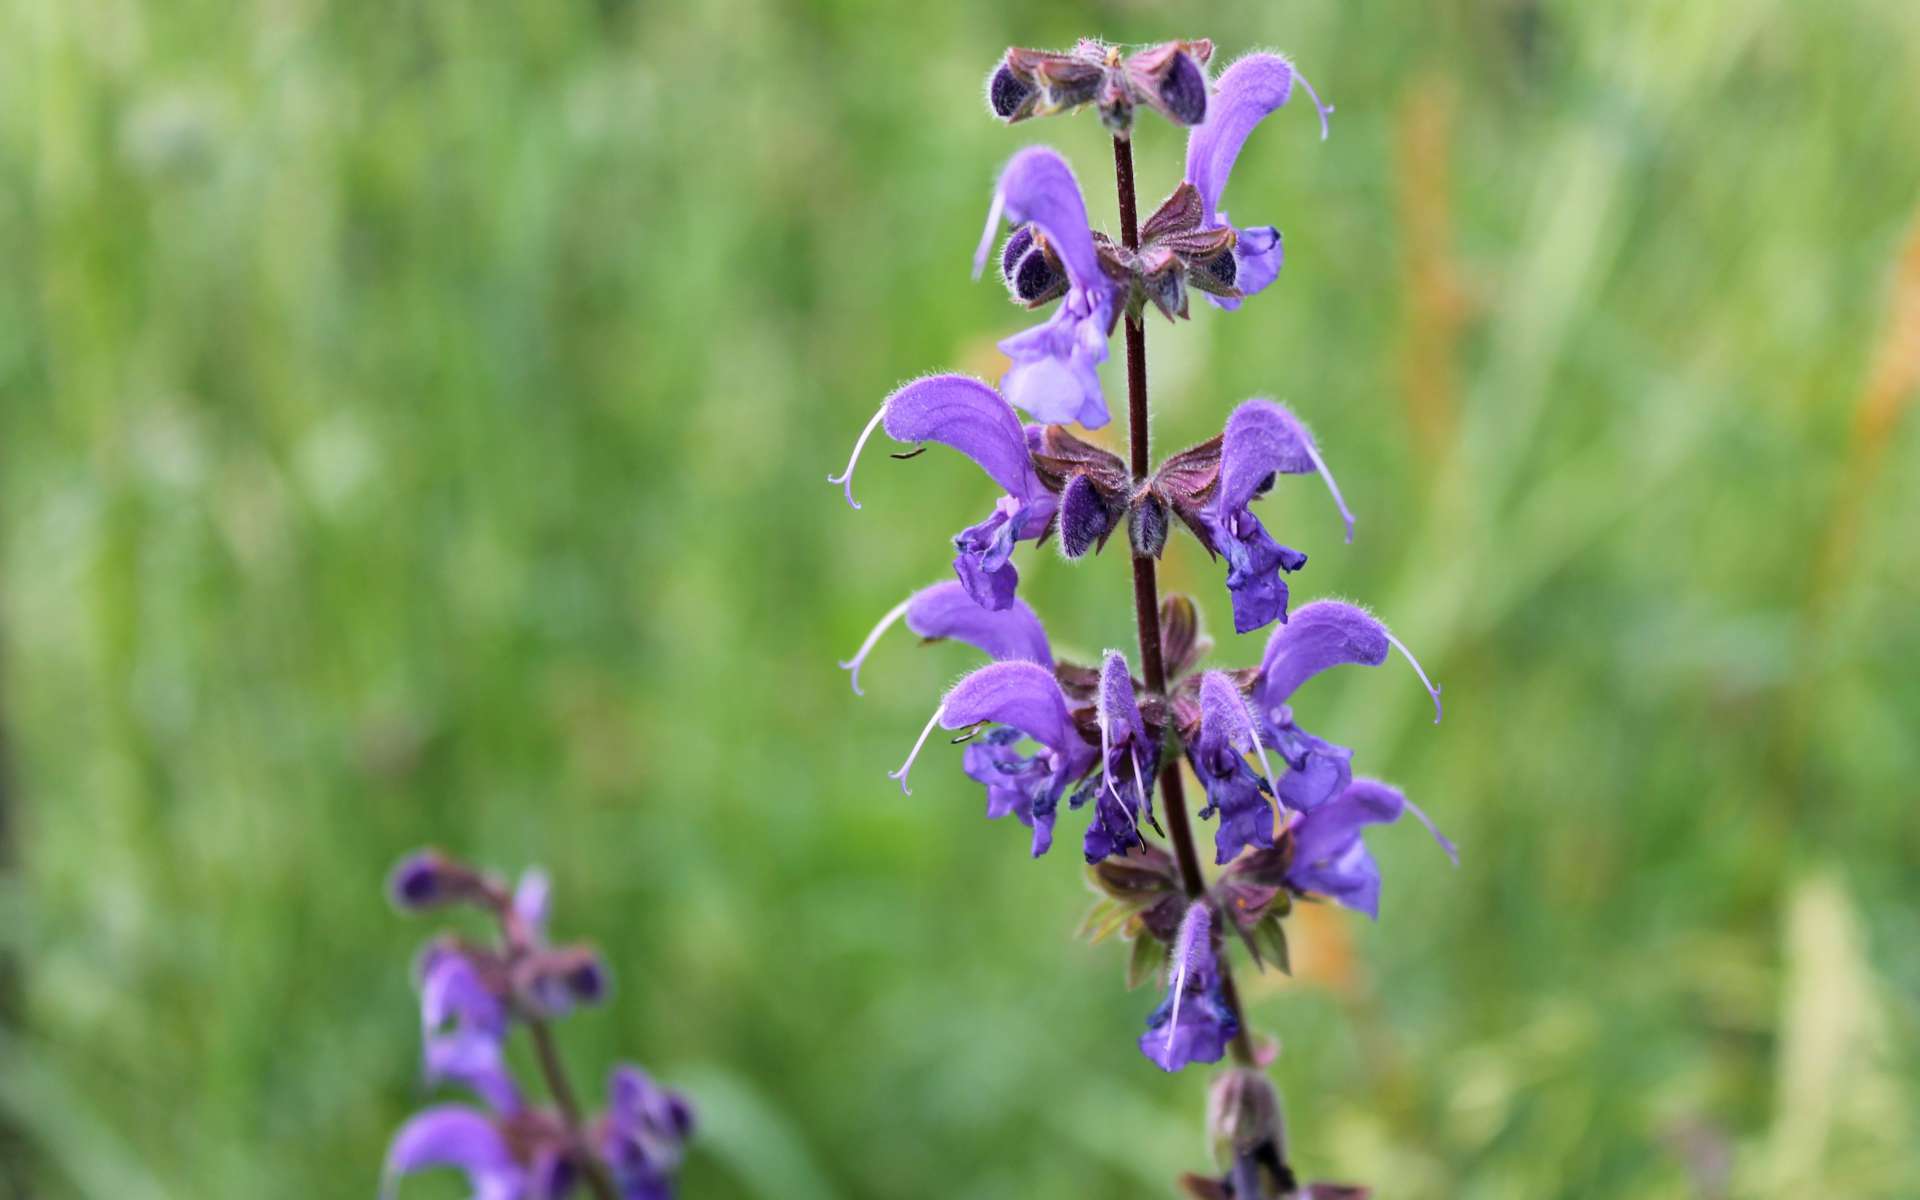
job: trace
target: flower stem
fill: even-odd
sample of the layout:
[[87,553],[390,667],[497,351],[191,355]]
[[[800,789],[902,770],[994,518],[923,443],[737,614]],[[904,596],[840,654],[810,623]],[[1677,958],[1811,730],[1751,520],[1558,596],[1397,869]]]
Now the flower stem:
[[[1124,321],[1128,384],[1129,464],[1135,490],[1144,485],[1150,469],[1144,311],[1138,316],[1128,315]],[[1159,612],[1156,559],[1137,553],[1132,559],[1135,618],[1146,690],[1164,698],[1167,690]],[[1206,884],[1195,847],[1179,768],[1178,733],[1170,729],[1168,741],[1171,752],[1160,778],[1167,828],[1187,897],[1197,899],[1206,891]],[[1127,250],[1139,249],[1138,211],[1130,140],[1118,136],[1114,140],[1115,171],[1122,239]],[[1226,957],[1222,954],[1219,965],[1223,995],[1239,1029],[1231,1045],[1235,1060],[1246,1066],[1256,1063],[1253,1045]]]
[[579,1148],[577,1159],[591,1191],[602,1200],[617,1200],[617,1195],[602,1166],[585,1144],[579,1107],[560,1059],[555,1041],[547,1022],[531,1019],[527,1021],[540,1068],[548,1089],[560,1111],[571,1141]]

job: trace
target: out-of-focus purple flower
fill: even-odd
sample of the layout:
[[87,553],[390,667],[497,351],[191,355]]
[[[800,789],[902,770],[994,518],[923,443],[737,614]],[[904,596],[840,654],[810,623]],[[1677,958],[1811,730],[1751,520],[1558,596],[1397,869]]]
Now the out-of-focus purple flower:
[[554,949],[535,949],[517,959],[513,968],[514,992],[520,1003],[542,1019],[555,1019],[565,1016],[577,1005],[594,1005],[605,1001],[610,990],[609,972],[599,953],[586,946],[570,946]]
[[437,942],[423,954],[420,971],[420,999],[424,1074],[428,1083],[454,1082],[484,1097],[498,1112],[513,1112],[520,1107],[519,1094],[504,1064],[502,1044],[508,1029],[508,1011],[499,979],[488,979],[498,971],[497,965],[475,952],[449,942]]
[[1268,493],[1278,475],[1318,472],[1326,483],[1345,522],[1348,542],[1353,538],[1354,519],[1310,435],[1286,406],[1258,397],[1242,403],[1230,415],[1221,438],[1173,456],[1157,471],[1154,485],[1208,549],[1226,560],[1236,632],[1246,633],[1287,617],[1288,588],[1282,576],[1305,565],[1307,555],[1277,543],[1250,509],[1251,502]]
[[612,1171],[622,1200],[670,1200],[674,1193],[673,1178],[681,1163],[685,1143],[692,1131],[695,1118],[691,1105],[682,1094],[657,1085],[643,1069],[629,1064],[617,1067],[611,1077],[608,1109],[600,1124],[597,1139],[601,1155]]
[[1059,309],[1046,322],[998,343],[1013,363],[1000,384],[1007,400],[1044,424],[1075,422],[1092,429],[1110,420],[1096,370],[1108,355],[1107,343],[1118,315],[1118,287],[1102,270],[1080,190],[1068,164],[1051,148],[1035,146],[1019,151],[1003,169],[975,258],[974,276],[981,274],[1003,217],[1016,228],[1002,255],[1002,269],[1015,293],[1041,303],[1060,293],[1053,263],[1065,272],[1066,286]]
[[406,910],[419,911],[459,903],[490,906],[495,898],[493,889],[486,877],[468,865],[452,858],[437,849],[427,848],[406,856],[391,871],[388,883],[389,896],[396,906]]
[[883,427],[890,438],[904,443],[941,442],[972,458],[1005,492],[988,518],[954,536],[956,574],[971,596],[984,607],[1000,611],[1012,605],[1019,574],[1010,560],[1016,541],[1043,539],[1049,534],[1057,511],[1057,499],[1036,474],[1030,455],[1029,434],[1005,399],[988,385],[964,376],[939,374],[907,384],[888,397],[860,436],[844,473],[828,481],[843,484],[848,503],[857,509],[850,484],[860,453],[876,427]]
[[393,1139],[386,1158],[384,1197],[392,1197],[396,1178],[435,1166],[455,1167],[466,1173],[475,1200],[522,1200],[527,1194],[527,1171],[516,1159],[498,1123],[480,1112],[460,1105],[430,1107],[407,1120]]
[[[1205,227],[1230,224],[1219,204],[1234,164],[1248,135],[1260,121],[1289,100],[1296,79],[1306,89],[1320,115],[1323,140],[1327,135],[1327,115],[1333,108],[1321,103],[1311,87],[1286,58],[1268,53],[1255,53],[1238,60],[1219,77],[1205,121],[1190,132],[1185,178],[1197,188],[1204,203]],[[1236,228],[1234,279],[1227,281],[1243,295],[1258,293],[1274,281],[1282,265],[1283,249],[1280,232],[1273,226]],[[1209,295],[1209,300],[1225,310],[1239,307],[1240,297],[1229,295]]]
[[[990,664],[966,676],[947,693],[902,766],[890,774],[909,795],[908,777],[914,761],[935,727],[957,730],[985,723],[1001,726],[972,741],[963,757],[966,775],[986,786],[989,818],[1012,814],[1033,829],[1032,853],[1036,858],[1050,847],[1058,800],[1069,785],[1086,775],[1098,758],[1098,749],[1080,735],[1059,684],[1049,669],[1021,659]],[[1035,753],[1020,752],[1022,736],[1038,745]]]
[[[1246,847],[1273,849],[1276,817],[1271,798],[1276,792],[1271,766],[1245,700],[1229,675],[1211,670],[1203,675],[1199,685],[1200,721],[1197,734],[1188,741],[1186,756],[1206,792],[1208,804],[1199,814],[1203,819],[1217,813],[1216,862],[1224,866]],[[1256,773],[1244,757],[1250,753],[1258,754],[1263,772]]]
[[1212,916],[1205,902],[1194,902],[1183,919],[1168,964],[1168,995],[1148,1018],[1148,1027],[1138,1043],[1143,1055],[1167,1072],[1176,1072],[1191,1062],[1218,1062],[1238,1031],[1238,1023],[1224,997],[1216,951],[1212,943]]
[[506,1066],[502,1046],[508,1024],[507,1006],[486,976],[495,965],[481,960],[482,953],[441,941],[423,955],[421,989],[424,1073],[428,1084],[452,1083],[467,1088],[486,1102],[491,1114],[460,1105],[435,1106],[414,1116],[397,1132],[387,1155],[384,1192],[390,1196],[397,1177],[440,1165],[465,1171],[475,1197],[484,1200],[556,1200],[566,1192],[566,1130],[549,1114],[527,1107]]
[[1289,808],[1309,812],[1344,791],[1352,781],[1350,750],[1314,736],[1296,725],[1289,702],[1300,685],[1321,671],[1340,664],[1381,665],[1391,649],[1398,649],[1413,667],[1434,702],[1436,724],[1441,718],[1440,694],[1408,650],[1379,621],[1360,608],[1340,601],[1320,600],[1304,606],[1270,637],[1252,691],[1265,742],[1286,761],[1289,770],[1279,783],[1279,797]]
[[1045,629],[1031,607],[1016,597],[1006,609],[994,610],[980,606],[959,582],[947,581],[920,589],[882,616],[851,659],[838,664],[849,673],[855,695],[862,695],[858,681],[860,668],[884,632],[903,617],[908,629],[927,642],[952,638],[976,647],[995,660],[1025,659],[1051,668],[1053,661]]
[[1293,853],[1286,877],[1287,886],[1298,893],[1322,895],[1377,920],[1381,880],[1378,866],[1364,843],[1361,832],[1366,825],[1394,823],[1404,811],[1412,811],[1457,865],[1458,857],[1456,847],[1438,831],[1429,818],[1397,789],[1371,778],[1355,778],[1339,795],[1307,812],[1292,829]]
[[[1082,842],[1086,861],[1092,864],[1145,844],[1139,827],[1142,819],[1156,825],[1150,796],[1160,754],[1159,739],[1151,732],[1137,704],[1126,658],[1115,650],[1104,655],[1096,700],[1096,714],[1101,736],[1102,770],[1094,789],[1095,812]],[[1075,808],[1085,802],[1083,797],[1075,796]]]

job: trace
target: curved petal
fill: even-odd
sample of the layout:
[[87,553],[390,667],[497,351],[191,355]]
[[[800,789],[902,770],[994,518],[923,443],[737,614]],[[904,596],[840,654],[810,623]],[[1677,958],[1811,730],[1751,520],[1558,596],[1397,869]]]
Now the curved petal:
[[386,1159],[387,1194],[391,1196],[391,1179],[434,1166],[454,1166],[466,1172],[476,1200],[521,1200],[525,1181],[508,1145],[495,1123],[476,1111],[458,1106],[441,1106],[425,1110],[407,1121],[392,1140]]
[[1362,778],[1354,780],[1339,796],[1305,815],[1294,828],[1294,854],[1286,882],[1298,891],[1319,893],[1377,920],[1381,881],[1378,867],[1362,840],[1362,832],[1367,825],[1392,824],[1406,811],[1414,812],[1444,851],[1458,863],[1455,848],[1398,789],[1375,779]]
[[1356,779],[1341,795],[1304,815],[1293,830],[1295,864],[1310,864],[1339,856],[1366,825],[1394,823],[1400,817],[1406,805],[1404,794],[1389,785],[1370,779]]
[[1054,665],[1047,636],[1036,613],[1023,601],[1015,598],[1009,607],[996,611],[979,606],[959,582],[947,581],[922,589],[909,598],[905,614],[907,627],[925,639],[956,639],[978,648],[996,660],[1027,660],[1049,668]]
[[1381,887],[1381,878],[1378,865],[1358,833],[1354,833],[1332,852],[1318,859],[1298,861],[1289,871],[1288,884],[1300,892],[1322,895],[1340,904],[1377,920]]
[[1051,671],[1032,662],[1013,660],[982,667],[964,678],[945,696],[938,719],[943,727],[952,731],[987,721],[1016,728],[1054,751],[1070,751],[1086,745],[1073,724],[1064,694]]
[[[1258,123],[1289,100],[1297,73],[1291,62],[1282,56],[1255,52],[1236,61],[1217,79],[1205,121],[1190,132],[1185,177],[1200,191],[1204,206],[1204,223],[1211,226],[1236,159],[1247,137]],[[1326,133],[1326,113],[1332,111],[1313,98],[1320,112],[1323,139]]]
[[1223,434],[1219,488],[1215,511],[1223,516],[1246,507],[1274,474],[1303,474],[1317,471],[1325,481],[1345,522],[1348,542],[1352,540],[1354,519],[1305,426],[1282,404],[1257,397],[1240,404],[1230,415]]
[[475,1032],[461,1032],[427,1038],[424,1049],[424,1074],[429,1083],[451,1082],[467,1088],[486,1101],[493,1110],[502,1114],[513,1114],[521,1109],[521,1100],[517,1087],[505,1065],[500,1043],[497,1039]]
[[465,955],[454,949],[430,953],[423,972],[421,986],[421,1014],[423,1033],[434,1033],[451,1020],[463,1027],[499,1036],[504,1033],[507,1021],[506,1011],[500,999],[489,989],[472,963]]
[[1295,610],[1288,623],[1279,627],[1268,641],[1254,691],[1262,710],[1269,712],[1286,703],[1305,680],[1333,666],[1349,663],[1376,666],[1384,662],[1390,647],[1386,627],[1362,609],[1342,601],[1318,600]]
[[1023,426],[1008,401],[986,383],[964,376],[949,374],[919,379],[895,391],[884,403],[882,424],[889,437],[905,443],[936,441],[956,449],[973,460],[1011,495],[1029,501],[1045,491],[1032,465]]
[[1075,289],[1083,291],[1104,285],[1080,188],[1067,162],[1050,147],[1033,146],[1016,153],[1002,170],[987,224],[975,256],[974,276],[981,274],[1002,216],[1015,225],[1030,223],[1038,228],[1065,267]]
[[1441,689],[1432,683],[1416,658],[1380,621],[1356,606],[1339,601],[1320,600],[1297,610],[1289,623],[1276,630],[1267,645],[1254,691],[1261,712],[1269,714],[1282,705],[1307,678],[1332,666],[1348,663],[1376,666],[1385,661],[1389,648],[1398,650],[1415,672],[1435,707],[1435,724],[1442,720]]
[[1102,723],[1107,726],[1113,738],[1132,737],[1144,746],[1148,741],[1148,731],[1137,702],[1126,657],[1118,651],[1108,651],[1104,657],[1099,682],[1098,707]]
[[1264,776],[1271,787],[1274,782],[1271,761],[1245,700],[1238,687],[1224,671],[1210,670],[1203,674],[1200,685],[1201,723],[1204,738],[1218,738],[1236,753],[1257,752]]

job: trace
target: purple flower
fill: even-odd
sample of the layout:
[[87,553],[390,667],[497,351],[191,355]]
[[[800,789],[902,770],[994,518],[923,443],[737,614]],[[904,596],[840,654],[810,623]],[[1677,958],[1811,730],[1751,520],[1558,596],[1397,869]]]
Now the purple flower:
[[485,976],[488,966],[461,948],[442,942],[431,946],[423,958],[421,1005],[426,1080],[429,1084],[452,1083],[468,1088],[486,1102],[492,1114],[461,1105],[437,1105],[411,1117],[396,1134],[387,1154],[384,1193],[391,1195],[394,1179],[439,1165],[464,1170],[476,1200],[554,1200],[566,1194],[571,1180],[565,1130],[550,1114],[527,1108],[505,1064],[501,1045],[509,1024],[505,1004]]
[[608,996],[611,984],[607,968],[597,952],[585,946],[569,946],[555,949],[535,948],[515,960],[512,973],[514,993],[524,1007],[543,1019],[554,1019],[565,1016],[577,1005],[601,1004]]
[[1438,688],[1433,686],[1409,651],[1377,620],[1357,606],[1325,599],[1304,606],[1270,638],[1252,688],[1255,708],[1266,741],[1286,762],[1289,769],[1277,787],[1281,801],[1292,809],[1309,812],[1344,791],[1351,782],[1351,750],[1318,738],[1295,724],[1289,701],[1300,685],[1323,670],[1342,664],[1381,665],[1391,649],[1398,649],[1415,670],[1434,702],[1437,723],[1442,715]]
[[612,1170],[622,1200],[670,1200],[674,1193],[673,1179],[694,1124],[694,1110],[682,1094],[658,1086],[643,1069],[633,1065],[617,1066],[611,1077],[608,1108],[597,1137],[601,1155]]
[[[1328,134],[1326,117],[1333,109],[1321,103],[1311,87],[1286,58],[1267,53],[1255,53],[1238,60],[1220,76],[1204,122],[1190,131],[1185,178],[1198,189],[1204,204],[1204,227],[1228,224],[1227,214],[1218,207],[1234,164],[1248,135],[1263,118],[1289,101],[1295,79],[1306,88],[1320,115],[1323,141]],[[1256,294],[1274,281],[1282,265],[1283,249],[1280,233],[1274,226],[1235,228],[1233,279],[1224,281],[1244,295]],[[1237,309],[1241,300],[1236,296],[1209,295],[1210,301],[1224,309]]]
[[1064,272],[1066,285],[1059,309],[1046,322],[998,343],[1013,362],[1000,384],[1008,401],[1046,425],[1075,422],[1092,429],[1109,421],[1096,367],[1107,358],[1107,343],[1118,315],[1117,288],[1101,268],[1080,190],[1068,164],[1051,148],[1035,146],[1019,151],[1003,169],[975,258],[974,276],[981,274],[1002,217],[1016,227],[1002,254],[1002,270],[1017,295],[1039,304],[1061,293],[1054,263]]
[[[988,816],[995,819],[1011,814],[1033,829],[1032,854],[1037,858],[1049,849],[1058,802],[1068,786],[1086,775],[1098,758],[1098,750],[1081,735],[1069,711],[1066,698],[1051,670],[1029,661],[1011,660],[988,665],[966,676],[949,691],[923,731],[905,763],[891,775],[909,795],[908,777],[914,761],[936,725],[953,731],[984,723],[1005,727],[991,730],[968,746],[962,762],[967,775],[987,788]],[[1033,753],[1021,753],[1022,737],[1038,745]]]
[[1362,778],[1353,780],[1338,796],[1307,812],[1293,827],[1293,856],[1284,881],[1294,892],[1320,894],[1377,920],[1381,881],[1378,866],[1363,842],[1362,831],[1366,825],[1394,823],[1404,810],[1413,812],[1457,866],[1458,858],[1455,846],[1437,830],[1430,819],[1395,788],[1375,780]]
[[1318,472],[1326,483],[1345,522],[1348,542],[1352,540],[1354,519],[1310,435],[1286,406],[1259,397],[1242,403],[1230,415],[1217,449],[1218,476],[1210,476],[1205,469],[1214,455],[1211,443],[1169,458],[1155,481],[1202,543],[1228,563],[1227,584],[1232,602],[1236,632],[1247,633],[1287,617],[1288,588],[1282,576],[1304,566],[1307,555],[1277,543],[1250,509],[1251,502],[1268,493],[1278,475]]
[[427,1083],[451,1082],[462,1085],[486,1099],[499,1112],[513,1112],[520,1108],[519,1094],[505,1066],[501,1045],[508,1030],[508,1011],[498,983],[486,979],[491,963],[483,963],[463,948],[444,942],[429,947],[422,959],[420,995],[424,1073]]
[[883,615],[852,658],[838,665],[849,673],[855,695],[862,695],[858,682],[860,668],[883,633],[903,616],[908,628],[927,642],[952,638],[977,647],[995,660],[1024,659],[1052,668],[1053,662],[1046,632],[1031,607],[1017,597],[1004,609],[994,610],[981,607],[959,582],[945,581],[917,591]]
[[[1245,700],[1228,674],[1211,670],[1202,676],[1199,686],[1201,717],[1197,734],[1187,744],[1187,759],[1206,791],[1208,805],[1199,814],[1203,819],[1217,813],[1220,821],[1215,835],[1217,865],[1229,864],[1245,847],[1274,848],[1276,815],[1270,798],[1276,794],[1271,765]],[[1262,765],[1262,773],[1253,772],[1244,755],[1256,752]]]
[[[1083,854],[1090,865],[1145,844],[1139,826],[1142,816],[1156,827],[1150,796],[1159,758],[1160,743],[1146,723],[1137,704],[1126,659],[1120,652],[1110,651],[1105,655],[1099,678],[1096,711],[1101,737],[1102,770],[1094,785],[1095,814],[1083,838]],[[1076,808],[1085,802],[1086,796],[1077,795],[1072,803]]]
[[974,600],[988,609],[1004,610],[1012,604],[1019,575],[1010,560],[1016,541],[1045,539],[1057,513],[1057,499],[1036,474],[1030,457],[1029,434],[1005,399],[983,382],[959,375],[939,375],[915,381],[890,394],[860,436],[844,473],[828,480],[843,485],[848,503],[858,509],[851,492],[852,475],[860,454],[876,426],[883,426],[889,437],[904,443],[941,442],[970,457],[1006,491],[988,518],[954,536],[956,574]]
[[1138,1038],[1141,1052],[1164,1071],[1175,1072],[1191,1062],[1219,1062],[1238,1030],[1238,1024],[1224,996],[1212,933],[1211,913],[1205,902],[1195,902],[1188,910],[1173,945],[1168,968],[1168,994],[1149,1017],[1147,1031]]
[[475,1200],[520,1200],[527,1195],[527,1171],[515,1159],[503,1132],[495,1121],[474,1109],[453,1105],[431,1107],[409,1119],[401,1128],[390,1145],[384,1171],[386,1196],[393,1195],[393,1181],[400,1176],[436,1166],[457,1167],[466,1173]]

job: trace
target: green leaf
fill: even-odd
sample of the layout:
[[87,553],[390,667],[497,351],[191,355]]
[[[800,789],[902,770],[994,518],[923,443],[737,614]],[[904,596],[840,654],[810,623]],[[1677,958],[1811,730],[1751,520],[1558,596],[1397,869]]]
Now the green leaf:
[[1254,948],[1256,960],[1264,970],[1266,961],[1270,961],[1284,974],[1291,975],[1290,957],[1287,937],[1283,921],[1278,914],[1269,913],[1258,922],[1251,932],[1250,945]]
[[1143,929],[1134,937],[1126,971],[1126,985],[1129,990],[1135,989],[1148,980],[1163,972],[1167,956],[1167,947]]

